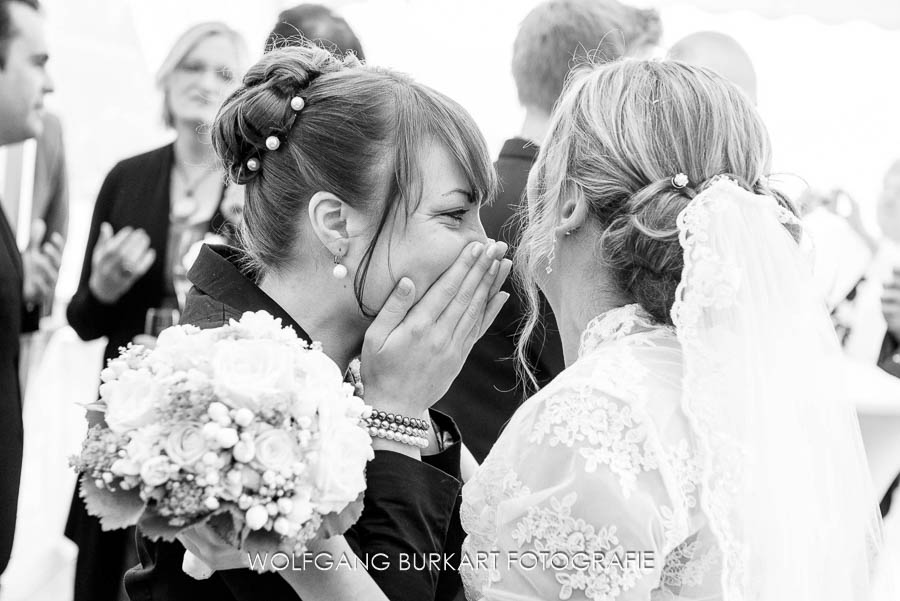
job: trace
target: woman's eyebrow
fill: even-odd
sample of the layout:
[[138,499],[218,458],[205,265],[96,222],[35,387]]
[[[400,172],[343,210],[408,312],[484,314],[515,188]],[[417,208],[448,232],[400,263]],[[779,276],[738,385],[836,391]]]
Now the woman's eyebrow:
[[442,197],[446,197],[456,193],[465,196],[470,203],[475,203],[475,198],[473,193],[469,190],[458,188],[456,188],[443,194]]

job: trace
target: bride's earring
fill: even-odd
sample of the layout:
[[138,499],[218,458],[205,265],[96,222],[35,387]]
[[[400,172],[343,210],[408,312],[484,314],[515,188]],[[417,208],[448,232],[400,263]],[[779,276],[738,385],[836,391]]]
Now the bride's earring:
[[334,262],[333,275],[336,279],[344,279],[348,274],[347,267],[340,263],[340,258],[336,255],[334,255],[333,262]]
[[553,269],[552,268],[552,263],[555,257],[556,236],[554,235],[550,253],[548,255],[548,263],[546,268],[546,272],[548,275],[552,273]]

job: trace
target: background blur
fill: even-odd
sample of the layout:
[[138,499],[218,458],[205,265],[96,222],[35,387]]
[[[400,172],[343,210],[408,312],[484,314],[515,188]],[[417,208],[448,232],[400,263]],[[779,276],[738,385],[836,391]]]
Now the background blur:
[[[900,55],[900,2],[890,0],[700,0],[678,3],[667,0],[631,1],[635,5],[657,7],[665,30],[657,56],[663,56],[669,45],[690,32],[712,29],[732,35],[750,54],[758,74],[759,106],[774,142],[776,171],[792,175],[787,188],[798,194],[806,182],[817,188],[843,187],[859,200],[866,224],[874,228],[874,205],[884,172],[893,159],[900,157],[900,75],[896,66]],[[51,53],[50,69],[57,88],[46,103],[63,121],[69,165],[71,215],[69,237],[57,294],[68,301],[76,286],[93,204],[103,177],[118,160],[165,143],[170,137],[160,118],[160,97],[153,85],[155,70],[176,37],[191,24],[202,20],[221,19],[244,34],[253,59],[262,53],[264,41],[280,10],[297,4],[289,1],[185,0],[44,0]],[[512,43],[519,23],[537,0],[326,0],[321,2],[339,10],[362,40],[369,62],[403,71],[458,100],[473,114],[495,157],[503,140],[517,133],[524,114],[519,108],[510,69]]]

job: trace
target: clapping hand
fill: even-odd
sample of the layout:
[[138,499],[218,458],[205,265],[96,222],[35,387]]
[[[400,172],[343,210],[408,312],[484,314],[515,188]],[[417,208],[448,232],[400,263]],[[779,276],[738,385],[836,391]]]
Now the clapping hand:
[[41,220],[36,220],[32,226],[29,245],[22,255],[24,277],[23,286],[23,298],[26,304],[32,306],[42,304],[52,298],[58,276],[64,242],[63,237],[58,233],[54,232],[48,241],[42,244],[46,231],[46,224]]
[[114,303],[131,288],[133,284],[149,270],[156,258],[156,251],[149,247],[150,239],[144,230],[126,226],[114,235],[112,227],[109,223],[102,223],[100,233],[92,255],[92,269],[89,284],[90,290],[96,298],[105,303]]
[[895,339],[900,340],[900,268],[895,267],[893,271],[891,280],[885,284],[882,296],[882,310],[890,333]]

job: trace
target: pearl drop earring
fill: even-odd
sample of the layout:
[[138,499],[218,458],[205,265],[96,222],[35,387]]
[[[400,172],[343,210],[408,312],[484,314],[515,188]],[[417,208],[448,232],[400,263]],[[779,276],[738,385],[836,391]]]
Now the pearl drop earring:
[[333,263],[334,261],[333,276],[337,279],[343,279],[347,277],[348,273],[347,267],[340,263],[340,258],[336,255],[334,255]]

